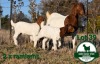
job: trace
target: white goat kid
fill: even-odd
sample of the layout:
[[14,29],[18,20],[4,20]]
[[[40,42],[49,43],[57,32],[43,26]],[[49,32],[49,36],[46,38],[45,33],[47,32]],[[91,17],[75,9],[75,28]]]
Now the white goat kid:
[[13,37],[14,41],[14,44],[17,45],[18,45],[17,38],[20,33],[25,34],[27,34],[31,36],[31,38],[34,42],[34,46],[35,48],[37,43],[34,41],[36,41],[35,38],[39,31],[40,27],[37,23],[32,23],[20,22],[14,23],[11,19],[11,24],[14,28],[15,32]]
[[42,27],[37,37],[37,41],[38,40],[43,37],[47,37],[43,40],[42,47],[44,50],[45,48],[45,41],[48,39],[52,39],[53,41],[53,45],[52,49],[57,50],[57,40],[59,41],[58,43],[59,45],[58,46],[61,46],[61,42],[59,40],[60,38],[60,29],[58,28],[53,27],[49,26],[46,26],[46,25]]

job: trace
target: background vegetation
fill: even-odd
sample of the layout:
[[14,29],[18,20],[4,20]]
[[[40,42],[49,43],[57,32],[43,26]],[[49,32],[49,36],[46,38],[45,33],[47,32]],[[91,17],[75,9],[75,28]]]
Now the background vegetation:
[[[33,42],[29,42],[29,36],[23,35],[21,35],[18,39],[20,43],[19,42],[19,47],[14,46],[14,44],[12,38],[10,42],[9,36],[10,37],[9,33],[10,34],[9,30],[10,28],[10,22],[9,18],[10,19],[9,15],[5,15],[1,20],[2,20],[2,29],[0,31],[0,61],[4,60],[2,58],[2,52],[6,54],[30,54],[34,53],[35,54],[39,54],[40,58],[38,59],[18,59],[14,58],[10,59],[7,59],[3,62],[2,63],[0,62],[2,64],[84,64],[79,60],[74,58],[74,51],[76,51],[68,48],[70,47],[66,46],[63,48],[56,50],[58,51],[49,50],[51,51],[45,50],[43,50],[40,48],[35,49],[33,46],[34,45]],[[27,22],[36,22],[38,16],[40,16],[40,15],[44,17],[46,21],[46,17],[45,15],[46,11],[48,11],[52,13],[53,12],[57,12],[63,15],[66,15],[70,13],[70,8],[71,10],[72,3],[79,1],[80,0],[41,0],[40,4],[36,4],[36,0],[29,0],[30,4],[29,5],[29,12],[31,16],[31,18],[30,18],[21,11],[19,9],[19,13],[17,10],[16,12],[16,8],[14,8],[13,13],[13,20],[16,22],[20,21],[19,20]],[[100,0],[93,0],[93,1],[88,3],[88,11],[85,12],[89,14],[85,14],[88,16],[88,33],[95,33],[93,34],[97,33],[97,38],[95,42],[94,40],[94,43],[96,46],[99,53],[100,55],[100,7],[99,3],[100,5]],[[100,58],[99,58],[87,64],[99,64],[100,62]],[[87,28],[85,28],[85,32],[84,30],[81,34],[78,35],[84,35],[86,34],[87,30]],[[84,5],[86,5],[86,0],[83,1]],[[78,46],[79,43],[77,43]],[[81,42],[79,41],[78,41],[77,42]],[[38,11],[37,9],[38,7]],[[83,34],[84,32],[85,34]],[[24,3],[24,0],[23,1]],[[87,9],[87,6],[86,7]]]

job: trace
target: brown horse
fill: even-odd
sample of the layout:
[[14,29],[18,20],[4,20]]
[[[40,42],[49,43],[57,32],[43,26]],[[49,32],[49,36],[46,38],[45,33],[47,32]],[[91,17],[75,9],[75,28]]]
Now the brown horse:
[[[76,32],[78,28],[78,19],[80,15],[83,16],[83,19],[85,14],[85,9],[83,4],[81,3],[74,3],[72,9],[71,8],[71,13],[66,17],[64,23],[64,27],[60,28],[61,32],[60,31],[60,36],[63,37],[66,35],[66,36],[70,34],[71,34],[73,39],[74,39],[74,37],[76,34]],[[73,49],[74,47],[75,41],[74,43],[73,41]]]

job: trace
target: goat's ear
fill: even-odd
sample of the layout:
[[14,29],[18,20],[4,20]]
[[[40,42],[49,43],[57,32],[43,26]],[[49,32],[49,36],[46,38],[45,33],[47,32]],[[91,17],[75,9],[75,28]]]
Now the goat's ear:
[[46,14],[47,19],[48,19],[50,15],[51,15],[49,11],[47,11]]
[[41,27],[41,29],[44,25],[44,21],[42,21],[40,25]]
[[74,32],[75,31],[74,27],[70,26],[68,26],[68,32]]

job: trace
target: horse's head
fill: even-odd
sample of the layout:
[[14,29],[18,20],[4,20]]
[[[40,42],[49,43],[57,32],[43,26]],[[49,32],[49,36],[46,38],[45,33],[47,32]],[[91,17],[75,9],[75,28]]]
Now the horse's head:
[[70,12],[76,15],[78,14],[79,15],[85,15],[85,9],[83,4],[81,3],[73,3],[72,12]]
[[37,24],[40,25],[43,20],[44,22],[44,18],[41,16],[39,16],[37,20]]

